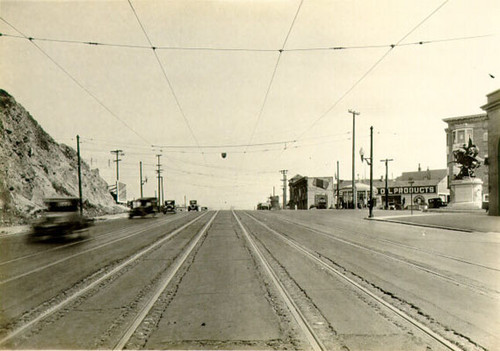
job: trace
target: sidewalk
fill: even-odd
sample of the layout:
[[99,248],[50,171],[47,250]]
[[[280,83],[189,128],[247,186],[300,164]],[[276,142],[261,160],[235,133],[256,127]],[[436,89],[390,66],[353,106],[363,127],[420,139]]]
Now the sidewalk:
[[413,211],[413,215],[408,211],[383,211],[379,210],[375,214],[373,218],[367,218],[370,220],[374,220],[419,226],[446,229],[468,232],[493,232],[500,233],[500,216],[488,216],[486,212],[427,212]]

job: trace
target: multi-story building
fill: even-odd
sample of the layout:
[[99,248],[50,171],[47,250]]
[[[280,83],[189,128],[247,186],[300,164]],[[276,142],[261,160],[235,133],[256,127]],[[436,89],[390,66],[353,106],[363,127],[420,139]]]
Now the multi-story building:
[[308,209],[312,207],[321,208],[331,208],[335,205],[334,192],[334,186],[333,177],[310,177],[297,175],[289,180],[290,202],[290,207],[300,209]]
[[481,107],[481,108],[487,112],[489,122],[488,129],[488,168],[489,174],[487,186],[487,190],[489,195],[489,215],[500,216],[500,174],[499,170],[500,158],[500,89],[487,95],[487,104]]
[[[454,180],[460,169],[454,161],[453,151],[468,144],[469,138],[479,151],[478,156],[483,159],[488,158],[488,125],[489,119],[487,114],[478,114],[476,115],[471,115],[447,118],[442,120],[448,124],[446,130],[446,145],[448,176],[448,189],[450,182]],[[487,197],[489,180],[488,171],[488,166],[483,163],[475,172],[475,176],[483,181],[483,198]],[[450,193],[452,201],[454,197],[454,193]]]

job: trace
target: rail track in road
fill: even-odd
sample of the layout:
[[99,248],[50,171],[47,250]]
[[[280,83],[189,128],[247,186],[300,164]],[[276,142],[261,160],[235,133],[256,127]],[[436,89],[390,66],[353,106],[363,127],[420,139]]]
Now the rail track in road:
[[37,257],[44,256],[55,251],[66,249],[72,246],[79,245],[86,242],[94,242],[101,241],[107,237],[116,236],[119,237],[102,243],[98,243],[97,245],[74,254],[65,256],[61,258],[42,265],[38,264],[36,268],[24,272],[4,279],[0,279],[0,285],[22,278],[51,267],[65,262],[77,257],[105,247],[133,237],[139,235],[143,234],[154,228],[164,224],[164,222],[153,222],[139,229],[137,228],[124,228],[114,231],[108,232],[97,237],[91,237],[76,241],[73,241],[59,246],[14,258],[6,261],[0,262],[0,267],[7,266],[3,271],[9,271],[8,265],[17,264],[21,261],[25,260],[36,259]]
[[[390,245],[415,251],[427,254],[433,256],[441,257],[468,265],[482,268],[493,271],[500,272],[500,268],[494,267],[489,266],[474,262],[458,257],[441,253],[433,250],[425,249],[397,242],[393,240],[386,239],[374,237],[358,231],[348,231],[344,229],[336,227],[336,230],[343,233],[351,235],[354,234],[380,242],[390,244]],[[309,229],[314,229],[305,224],[295,221],[289,219],[281,218],[288,222],[296,225],[305,227]],[[314,230],[321,231],[316,229]],[[324,232],[322,233],[329,234]]]
[[315,331],[313,327],[299,308],[293,298],[272,268],[250,235],[234,212],[232,212],[250,245],[267,273],[292,314],[295,320],[306,337],[313,351],[326,351],[327,349],[319,336]]
[[[80,283],[55,297],[43,304],[21,316],[17,321],[9,323],[9,325],[3,327],[4,331],[0,335],[0,346],[7,344],[12,340],[32,329],[49,317],[58,313],[69,304],[81,298],[85,299],[85,295],[94,289],[99,289],[102,284],[116,276],[122,274],[125,270],[169,240],[202,219],[207,214],[203,214],[165,235],[121,262],[113,266],[105,268],[84,280]],[[97,246],[91,249],[64,258],[43,266],[40,270],[49,268],[55,265],[89,252],[89,250],[97,250],[103,247],[140,234],[160,224],[153,223],[140,230],[135,230],[130,233],[125,233],[125,236],[118,238]],[[25,274],[21,274],[4,281],[4,284],[21,278],[33,273],[33,270]]]
[[[412,262],[410,260],[401,258],[396,255],[385,252],[336,235],[329,232],[317,229],[309,225],[293,220],[286,218],[278,217],[279,220],[301,227],[307,230],[323,236],[327,238],[386,258],[409,266],[437,277],[438,278],[469,289],[494,299],[500,300],[500,292],[480,285],[476,283],[463,280],[458,280],[418,263]],[[433,256],[437,256],[465,264],[482,268],[492,271],[500,271],[499,269],[448,255],[443,254],[430,250],[420,248],[409,245],[403,244],[390,240],[367,235],[356,231],[351,232],[340,228],[335,228],[335,231],[362,236],[374,241],[389,244],[398,247],[424,253]]]
[[[343,269],[327,258],[274,229],[247,212],[222,211],[190,215],[175,225],[162,227],[168,221],[144,221],[145,227],[115,230],[115,235],[102,234],[95,241],[94,251],[110,253],[111,247],[136,245],[128,251],[119,251],[115,259],[97,266],[98,259],[85,270],[92,273],[74,284],[68,279],[66,288],[0,327],[0,348],[17,349],[239,349],[291,349],[315,351],[361,349],[373,341],[394,349],[419,349],[423,348],[457,350],[482,349],[472,342],[444,330],[438,322],[424,323],[426,315],[419,319],[370,285],[367,280]],[[74,246],[65,246],[71,249],[67,255],[40,265],[41,271],[53,271],[56,277],[59,266],[71,266],[85,261],[92,248],[81,247],[79,252],[73,252]],[[37,275],[31,268],[24,273],[12,275],[0,288],[21,283]],[[18,263],[38,257],[30,254],[4,261]]]
[[391,301],[391,297],[380,296],[380,291],[373,292],[365,282],[346,271],[341,267],[337,267],[329,261],[322,255],[300,244],[283,233],[272,228],[252,215],[245,212],[246,215],[263,228],[274,235],[297,252],[306,257],[323,269],[329,272],[334,276],[341,279],[349,284],[355,289],[367,296],[378,304],[382,305],[386,310],[399,317],[402,318],[417,328],[425,335],[432,338],[443,347],[449,350],[480,349],[484,350],[484,348],[465,337],[451,333],[446,327],[442,327],[435,321],[426,321],[425,318],[418,318],[407,312],[407,308],[402,308],[400,301]]

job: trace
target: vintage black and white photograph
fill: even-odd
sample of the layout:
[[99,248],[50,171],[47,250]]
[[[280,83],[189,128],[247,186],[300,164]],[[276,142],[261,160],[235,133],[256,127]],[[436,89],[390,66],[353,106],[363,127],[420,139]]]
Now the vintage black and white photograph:
[[420,351],[443,350],[472,351],[500,350],[500,1],[493,0],[0,0],[0,350],[165,350]]

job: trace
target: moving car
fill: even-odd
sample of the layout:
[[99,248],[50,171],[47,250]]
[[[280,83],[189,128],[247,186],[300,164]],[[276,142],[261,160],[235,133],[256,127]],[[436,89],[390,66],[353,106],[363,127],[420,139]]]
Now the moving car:
[[165,205],[163,208],[163,212],[164,214],[169,213],[176,213],[176,209],[175,200],[167,200],[165,201]]
[[144,217],[148,215],[152,215],[154,217],[158,211],[158,203],[157,198],[153,197],[146,197],[140,198],[132,201],[132,205],[129,214],[129,218],[138,217]]
[[190,200],[188,208],[188,211],[199,211],[199,206],[198,208],[197,200]]
[[45,208],[40,219],[36,220],[32,226],[32,232],[33,236],[62,236],[75,233],[76,234],[81,234],[86,231],[88,227],[92,225],[93,221],[82,215],[79,208],[79,198],[72,198],[48,198],[44,200]]

